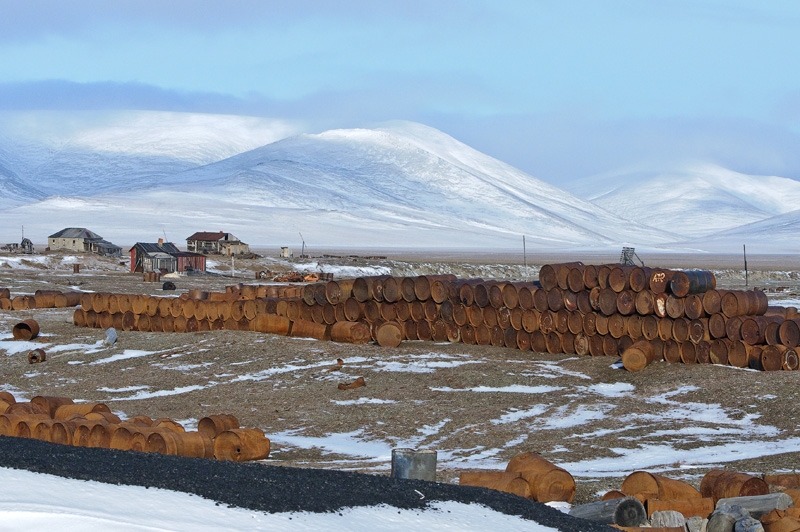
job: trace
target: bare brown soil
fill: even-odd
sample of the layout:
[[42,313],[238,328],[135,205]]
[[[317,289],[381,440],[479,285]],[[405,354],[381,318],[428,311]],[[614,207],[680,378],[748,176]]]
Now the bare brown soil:
[[[534,451],[557,463],[566,464],[623,456],[643,447],[665,445],[677,450],[675,463],[657,470],[696,484],[709,468],[722,467],[760,474],[800,467],[800,454],[795,451],[736,460],[736,447],[798,437],[800,414],[800,372],[759,372],[715,366],[657,363],[636,374],[612,366],[617,359],[543,354],[510,349],[425,342],[405,342],[397,349],[333,343],[245,332],[149,333],[118,331],[119,339],[114,346],[86,349],[105,338],[104,330],[79,328],[72,324],[73,308],[0,312],[0,331],[9,334],[14,324],[28,318],[37,319],[48,354],[46,363],[28,364],[26,351],[0,356],[1,386],[25,397],[50,394],[106,403],[116,412],[191,421],[213,413],[234,413],[244,425],[259,427],[269,436],[287,433],[312,438],[344,433],[389,448],[408,445],[440,451],[439,481],[454,482],[463,468],[484,464],[496,467],[522,451]],[[224,291],[225,286],[240,282],[255,283],[253,271],[288,268],[288,264],[237,260],[237,277],[195,276],[173,280],[179,289],[169,294],[116,261],[87,257],[78,275],[67,265],[54,269],[0,270],[0,284],[16,295],[47,289],[174,295],[193,289]],[[496,270],[521,275],[514,257],[427,257],[407,256],[365,260],[357,257],[327,258],[327,263],[389,265],[398,275],[451,269],[459,275]],[[388,464],[311,446],[284,445],[276,437],[269,463],[297,466],[346,469],[388,474]],[[765,257],[751,260],[750,284],[771,288],[770,298],[797,293],[796,257]],[[739,257],[662,257],[657,266],[715,269],[720,287],[744,286]],[[595,501],[599,493],[618,487],[626,474],[640,467],[634,460],[614,477],[600,472],[577,475],[576,503]],[[505,388],[511,386],[548,387],[543,393],[474,392],[477,387]],[[695,461],[693,450],[720,445],[719,457]],[[149,354],[103,363],[93,362],[140,349]],[[337,386],[363,376],[367,386],[342,392]],[[119,400],[143,391],[172,393],[143,399]],[[597,256],[583,259],[588,263],[613,262],[619,257]],[[544,264],[544,257],[528,256],[529,265]],[[613,393],[622,383],[631,386],[628,393]],[[547,261],[562,261],[570,257],[552,256]],[[334,364],[337,358],[346,360],[340,369]],[[10,348],[13,340],[2,340]]]

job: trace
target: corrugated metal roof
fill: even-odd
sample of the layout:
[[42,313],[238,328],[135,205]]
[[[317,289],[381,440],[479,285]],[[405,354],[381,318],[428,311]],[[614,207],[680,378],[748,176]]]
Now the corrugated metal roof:
[[130,249],[138,248],[143,251],[149,254],[152,253],[162,252],[170,254],[182,252],[172,243],[166,242],[160,245],[157,243],[146,243],[138,242]]
[[68,238],[92,240],[102,240],[101,236],[85,228],[66,228],[48,237],[49,238]]

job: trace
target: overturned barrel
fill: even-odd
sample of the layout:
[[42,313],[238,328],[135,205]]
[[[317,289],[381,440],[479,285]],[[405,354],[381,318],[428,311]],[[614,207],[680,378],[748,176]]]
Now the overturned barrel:
[[268,457],[270,450],[270,441],[261,430],[253,428],[249,429],[239,429],[225,430],[214,439],[214,455],[217,459],[241,462],[241,461],[260,460]]
[[30,340],[37,337],[40,331],[38,323],[33,319],[27,319],[13,326],[12,333],[14,340]]
[[576,486],[574,479],[570,473],[564,469],[555,465],[536,453],[526,452],[512,458],[506,468],[506,472],[517,472],[528,482],[530,491],[530,498],[541,503],[556,501],[571,502],[575,494]]

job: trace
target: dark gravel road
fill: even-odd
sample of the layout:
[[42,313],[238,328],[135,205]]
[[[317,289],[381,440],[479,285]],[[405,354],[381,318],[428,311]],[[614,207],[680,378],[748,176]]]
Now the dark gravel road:
[[[480,504],[506,514],[519,516],[562,531],[607,532],[615,529],[588,521],[573,518],[553,508],[518,497],[486,489],[423,481],[394,479],[389,477],[330,470],[294,468],[251,463],[238,463],[92,448],[69,447],[31,439],[0,437],[0,467],[20,469],[77,479],[159,488],[195,494],[228,505],[271,513],[282,512],[334,512],[349,507],[387,504],[401,509],[423,509],[433,501],[451,501]],[[425,495],[424,501],[416,491]]]

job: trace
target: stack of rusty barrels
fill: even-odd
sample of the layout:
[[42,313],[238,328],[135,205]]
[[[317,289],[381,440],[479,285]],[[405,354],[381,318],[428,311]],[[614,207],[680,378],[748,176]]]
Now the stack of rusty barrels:
[[312,321],[331,324],[344,320],[364,322],[369,326],[371,337],[381,345],[394,347],[404,340],[420,340],[442,342],[462,342],[468,344],[530,349],[530,331],[538,330],[538,318],[533,307],[533,293],[540,288],[537,283],[527,282],[485,281],[481,279],[459,279],[452,275],[422,276],[405,277],[375,276],[308,285],[303,292],[303,311],[310,309]]
[[102,293],[85,293],[80,300],[80,306],[73,314],[73,324],[84,327],[107,328],[112,327],[127,331],[176,332],[191,332],[213,330],[228,330],[251,331],[354,343],[365,343],[371,340],[370,330],[365,322],[344,320],[340,323],[326,323],[322,318],[314,321],[310,306],[303,304],[302,293],[303,287],[298,285],[281,286],[269,285],[236,285],[227,287],[225,292],[211,292],[192,290],[178,297],[161,297],[145,295]]
[[161,272],[155,271],[143,272],[143,282],[161,282]]
[[0,289],[0,309],[5,310],[24,310],[50,308],[60,308],[73,307],[79,304],[82,292],[73,291],[63,292],[56,290],[38,290],[32,295],[17,295],[12,298],[8,288]]
[[232,415],[211,415],[200,420],[197,431],[188,431],[179,423],[168,418],[151,419],[147,416],[137,416],[123,421],[103,403],[75,403],[70,398],[47,396],[37,396],[26,402],[17,402],[13,395],[7,392],[0,392],[0,436],[32,438],[61,444],[85,447],[100,447],[121,450],[148,452],[199,458],[211,458],[234,461],[260,460],[268,457],[271,443],[261,430],[253,428],[240,428],[238,419]]
[[[711,272],[700,270],[681,271],[618,265],[598,266],[570,263],[543,266],[540,272],[540,283],[543,290],[540,325],[554,322],[566,351],[572,339],[575,353],[597,355],[622,355],[623,365],[631,371],[640,370],[655,360],[690,364],[709,363],[765,370],[796,370],[800,364],[796,348],[800,343],[800,323],[795,309],[769,306],[766,296],[761,290],[716,290],[716,278]],[[539,327],[549,340],[557,347],[557,339]],[[548,311],[542,310],[546,298]],[[545,318],[545,311],[553,315]]]
[[378,342],[382,346],[396,346],[405,339],[498,346],[541,352],[603,356],[623,356],[623,364],[634,372],[659,359],[674,363],[714,363],[765,370],[797,369],[800,364],[796,348],[800,343],[800,318],[794,308],[770,307],[761,290],[717,290],[714,274],[701,270],[682,271],[611,264],[598,266],[575,263],[542,265],[538,282],[518,282],[457,278],[451,275],[401,277],[374,276],[286,286],[241,284],[227,287],[224,293],[193,290],[178,297],[96,293],[83,295],[73,317],[75,325],[141,331],[186,332],[223,329],[244,330],[354,343]]
[[[715,278],[711,272],[700,270],[679,271],[616,265],[595,266],[574,263],[544,266],[540,273],[540,282],[543,290],[539,330],[557,347],[557,338],[541,327],[554,323],[552,328],[558,332],[565,352],[569,352],[571,341],[576,353],[596,355],[623,355],[623,363],[628,370],[637,371],[656,360],[687,364],[710,363],[765,370],[798,369],[798,356],[795,349],[800,343],[800,322],[789,308],[768,306],[766,295],[761,290],[717,290]],[[548,310],[542,310],[545,297]]]

